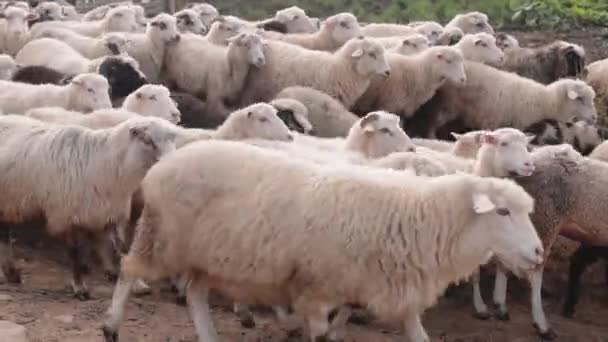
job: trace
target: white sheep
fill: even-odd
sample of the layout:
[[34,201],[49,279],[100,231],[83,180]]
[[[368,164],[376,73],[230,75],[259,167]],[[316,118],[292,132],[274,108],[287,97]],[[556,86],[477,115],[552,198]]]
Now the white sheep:
[[191,9],[183,9],[173,14],[173,15],[177,20],[177,28],[180,33],[186,33],[188,32],[202,35],[207,33],[207,29],[200,19],[200,15],[195,11]]
[[287,98],[278,98],[268,103],[277,109],[277,114],[282,121],[286,124],[289,129],[304,134],[313,134],[313,127],[309,120],[308,110],[306,106],[298,100]]
[[399,170],[413,170],[416,176],[420,176],[435,177],[445,175],[449,173],[448,170],[441,161],[436,160],[432,157],[410,152],[395,152],[397,153],[392,153],[382,158],[373,161],[368,165],[381,168]]
[[26,10],[21,8],[11,6],[2,11],[2,17],[0,20],[0,53],[8,54],[14,56],[29,39],[29,35],[28,20],[32,18],[33,15]]
[[147,25],[146,32],[142,34],[127,34],[126,37],[129,41],[127,48],[127,53],[136,60],[138,61],[142,71],[151,83],[158,81],[168,47],[175,44],[180,40],[181,36],[177,28],[176,18],[165,13],[161,13],[150,20]]
[[59,3],[51,1],[46,1],[39,4],[34,10],[42,20],[43,19],[46,21],[50,20],[51,21],[57,21],[65,19],[63,7]]
[[5,81],[0,81],[0,110],[8,114],[23,114],[29,109],[38,107],[53,106],[58,106],[70,110],[74,110],[84,112],[89,112],[97,109],[108,108],[112,108],[109,96],[109,88],[108,81],[101,75],[88,73],[75,76],[70,83],[64,86],[60,86],[51,84],[37,85]]
[[438,41],[444,33],[444,29],[442,25],[434,21],[421,21],[417,22],[411,22],[406,26],[414,27],[418,33],[422,34],[427,37],[430,43],[436,45]]
[[597,94],[596,100],[596,104],[598,111],[600,124],[606,125],[608,122],[608,80],[606,76],[608,73],[608,58],[596,61],[586,66],[585,71],[585,81],[594,89]]
[[135,10],[129,6],[119,6],[109,10],[107,14],[103,19],[95,21],[49,21],[36,24],[31,31],[33,35],[37,34],[38,30],[43,30],[47,28],[65,28],[90,37],[97,37],[104,33],[113,32],[134,32],[137,28],[137,24],[135,16]]
[[456,15],[449,23],[445,25],[445,28],[457,27],[457,28],[461,29],[464,34],[472,34],[481,32],[485,32],[489,34],[494,35],[494,30],[490,23],[487,15],[483,13],[476,11]]
[[359,118],[354,114],[350,112],[338,101],[332,97],[322,92],[309,87],[294,86],[283,89],[276,97],[276,99],[294,99],[302,103],[306,108],[308,113],[307,117],[313,128],[313,135],[320,137],[330,138],[337,137],[344,137],[348,135],[350,129]]
[[192,9],[198,13],[203,24],[207,27],[211,27],[213,22],[219,15],[218,11],[213,5],[206,3],[192,3],[190,7],[188,7]]
[[62,5],[62,11],[63,19],[68,20],[74,20],[74,21],[83,19],[81,14],[77,12],[76,8],[72,5],[64,5],[66,4]]
[[250,71],[241,99],[243,104],[270,100],[283,89],[290,86],[307,86],[325,92],[341,102],[346,108],[350,108],[369,86],[371,79],[378,75],[386,77],[391,74],[383,48],[378,42],[365,38],[353,38],[333,54],[323,51],[314,51],[277,41],[269,41],[264,51],[266,58],[266,64]]
[[239,34],[240,30],[240,24],[236,22],[223,17],[219,17],[216,21],[212,23],[208,32],[204,39],[213,44],[223,46],[227,46],[229,39]]
[[61,28],[48,28],[46,29],[37,31],[35,38],[51,38],[62,41],[70,46],[86,58],[93,59],[109,55],[116,55],[126,51],[126,46],[128,42],[122,34],[118,33],[107,33],[98,38],[93,38],[79,34],[73,31]]
[[375,40],[381,43],[385,49],[389,52],[395,53],[403,55],[412,55],[420,52],[427,49],[429,46],[429,41],[427,37],[421,34],[412,34],[405,36],[395,36],[389,37],[375,38]]
[[409,56],[403,56],[395,54],[386,54],[392,71],[390,77],[383,79],[374,79],[366,91],[358,100],[353,110],[359,114],[381,109],[400,115],[406,118],[410,118],[420,106],[433,97],[436,91],[447,81],[458,84],[464,84],[467,79],[463,64],[464,60],[461,52],[453,47],[439,46],[430,48],[415,55]]
[[431,43],[440,35],[442,30],[440,26],[434,30],[427,30],[428,25],[420,26],[419,27],[406,25],[383,23],[372,23],[362,27],[361,32],[364,36],[377,38],[388,37],[407,36],[418,33],[423,34],[428,38]]
[[[72,287],[76,296],[81,299],[86,299],[90,296],[81,275],[81,258],[78,243],[78,235],[87,232],[94,234],[100,241],[105,240],[107,228],[114,224],[120,225],[128,220],[131,196],[150,167],[163,156],[175,149],[175,127],[164,120],[153,118],[139,118],[130,120],[110,129],[94,131],[76,126],[48,125],[26,117],[9,115],[0,118],[0,129],[3,133],[0,139],[4,150],[0,162],[5,170],[1,176],[3,199],[0,204],[5,221],[17,223],[42,215],[46,218],[47,232],[51,235],[64,237],[69,245],[69,254],[73,269]],[[105,261],[104,267],[111,267],[112,262]]]
[[494,66],[501,66],[505,60],[505,55],[501,49],[496,44],[496,38],[488,33],[482,32],[480,33],[464,35],[460,41],[454,46],[462,52],[465,59],[466,60],[482,63]]
[[523,130],[531,125],[544,119],[554,119],[565,122],[569,121],[574,118],[585,120],[594,121],[597,115],[593,102],[595,94],[592,88],[582,81],[567,79],[563,79],[548,85],[544,85],[509,72],[498,70],[492,67],[479,63],[466,61],[465,66],[467,81],[464,86],[447,83],[439,90],[431,102],[430,113],[425,113],[425,124],[429,126],[428,137],[435,138],[437,129],[443,125],[457,119],[461,120],[464,126],[473,129],[487,129],[491,130],[501,127],[513,127]]
[[361,36],[361,30],[356,17],[350,13],[339,13],[326,19],[321,26],[320,30],[312,33],[288,34],[280,37],[280,40],[309,49],[313,50],[334,51],[338,49],[351,39]]
[[[542,261],[538,254],[542,247],[528,216],[533,207],[533,201],[522,189],[509,180],[485,179],[468,175],[456,175],[437,178],[417,178],[394,171],[351,166],[328,167],[290,158],[279,152],[266,150],[235,142],[216,142],[191,144],[176,151],[153,167],[142,183],[145,206],[132,248],[122,262],[122,276],[117,284],[103,329],[105,341],[117,341],[117,332],[134,279],[141,277],[153,279],[176,274],[192,274],[187,296],[199,340],[209,342],[220,341],[211,323],[207,300],[208,289],[217,289],[240,301],[289,305],[308,322],[311,342],[326,337],[329,329],[328,314],[333,309],[349,303],[359,303],[369,308],[382,320],[399,320],[411,342],[431,341],[421,325],[420,315],[433,304],[449,284],[467,276],[493,253],[514,266],[529,270]],[[278,190],[290,185],[289,196]],[[241,215],[232,215],[236,204]],[[410,248],[415,239],[417,248]]]
[[458,157],[470,159],[475,159],[478,151],[481,146],[480,138],[486,131],[478,130],[480,131],[470,131],[463,134],[452,133],[452,135],[456,141],[452,142],[440,140],[419,138],[413,138],[412,140],[415,145],[441,152],[449,152]]
[[252,67],[263,67],[266,61],[261,38],[254,34],[242,33],[229,39],[229,47],[215,45],[198,36],[190,34],[184,34],[182,40],[168,50],[166,58],[166,75],[163,76],[180,89],[200,98],[206,102],[207,111],[226,116],[230,111],[225,104],[225,100],[236,102],[237,97],[241,92],[246,78]]
[[102,60],[86,58],[66,43],[60,40],[49,38],[40,38],[28,42],[17,54],[15,58],[16,62],[23,66],[43,66],[49,68],[67,75],[75,75],[95,71]]
[[0,80],[11,80],[14,74],[15,74],[19,67],[15,61],[10,55],[4,54],[0,54]]
[[296,6],[293,6],[276,11],[275,18],[273,19],[285,25],[288,33],[311,33],[317,31],[318,27],[308,16],[304,10]]

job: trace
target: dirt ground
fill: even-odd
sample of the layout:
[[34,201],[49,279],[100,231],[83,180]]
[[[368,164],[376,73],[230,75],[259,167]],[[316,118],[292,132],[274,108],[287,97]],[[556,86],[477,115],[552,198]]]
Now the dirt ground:
[[[70,297],[67,286],[70,273],[64,251],[58,243],[45,240],[33,242],[22,236],[17,236],[16,254],[23,277],[22,286],[7,285],[0,275],[0,320],[9,320],[27,327],[29,342],[78,342],[103,341],[99,328],[111,297],[113,285],[96,272],[87,277],[93,299],[84,303]],[[473,318],[469,286],[462,286],[451,298],[444,298],[423,317],[424,324],[435,342],[539,342],[532,326],[529,305],[529,290],[523,281],[514,280],[510,282],[508,301],[512,320],[504,323],[495,319],[480,321]],[[584,276],[584,291],[574,319],[565,319],[559,315],[566,283],[567,257],[577,244],[560,241],[554,260],[549,266],[544,281],[547,292],[544,296],[545,311],[561,342],[608,342],[608,289],[601,265],[597,265]],[[185,308],[174,304],[174,294],[160,291],[149,296],[138,298],[132,297],[129,302],[126,319],[120,330],[121,342],[195,342],[196,338]],[[223,340],[229,342],[284,341],[303,341],[297,338],[287,338],[287,327],[276,323],[269,314],[260,313],[256,316],[257,328],[244,330],[222,300],[216,300],[213,309],[213,318]],[[608,38],[602,30],[563,32],[513,32],[524,45],[537,45],[557,38],[574,41],[586,47],[590,61],[608,57]],[[349,325],[345,342],[395,342],[405,340],[395,328],[372,326]],[[484,295],[489,305],[491,295],[491,278],[484,277]]]

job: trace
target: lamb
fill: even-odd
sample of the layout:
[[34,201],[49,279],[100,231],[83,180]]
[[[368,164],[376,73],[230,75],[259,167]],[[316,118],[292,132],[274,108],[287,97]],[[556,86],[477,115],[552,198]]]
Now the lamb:
[[19,67],[15,61],[10,55],[4,54],[0,54],[0,80],[11,80],[14,74],[18,71]]
[[[262,46],[262,41],[260,37],[254,34],[242,33],[230,39],[228,48],[214,45],[197,36],[191,35],[185,35],[181,41],[170,48],[166,57],[166,74],[165,78],[169,79],[169,83],[174,83],[176,88],[194,95],[203,100],[206,104],[208,112],[212,112],[225,116],[231,111],[226,105],[226,101],[234,104],[244,85],[245,80],[252,66],[261,67],[267,62]],[[206,62],[201,66],[201,60]]]
[[308,119],[308,109],[299,101],[292,99],[276,99],[270,102],[270,105],[277,109],[277,115],[286,125],[289,129],[302,134],[311,134],[314,128]]
[[501,66],[505,60],[505,55],[496,44],[496,39],[488,33],[483,32],[481,33],[465,35],[455,46],[457,48],[463,53],[465,60],[472,61],[494,66]]
[[24,9],[16,7],[9,7],[1,11],[2,17],[0,21],[0,52],[8,55],[15,56],[20,49],[29,40],[29,31],[27,21],[34,16],[28,13],[28,11]]
[[390,67],[392,71],[391,76],[382,80],[378,79],[373,80],[367,90],[359,99],[354,107],[354,112],[361,114],[371,111],[381,109],[397,114],[406,119],[410,118],[419,107],[433,97],[435,93],[447,80],[458,84],[464,84],[467,79],[463,65],[463,55],[459,50],[453,47],[446,47],[442,46],[430,48],[416,55],[410,56],[403,56],[392,54],[387,55]]
[[98,38],[93,38],[81,35],[73,31],[60,28],[47,28],[47,29],[36,31],[36,38],[51,38],[62,41],[67,44],[83,56],[89,59],[93,59],[109,55],[117,55],[125,51],[127,43],[127,41],[121,34],[115,33],[107,33]]
[[288,34],[280,37],[280,40],[312,50],[334,51],[338,49],[351,39],[361,36],[362,32],[356,17],[350,13],[340,13],[326,19],[321,26],[320,30],[312,33]]
[[383,46],[389,52],[395,53],[407,56],[415,54],[427,49],[429,46],[429,41],[424,35],[420,34],[414,34],[401,37],[397,36],[391,37],[376,38],[376,41],[380,42]]
[[346,43],[342,48],[332,54],[322,51],[313,51],[281,42],[267,42],[268,46],[263,50],[266,57],[266,64],[250,71],[241,98],[243,104],[259,101],[267,101],[271,99],[284,88],[297,85],[310,87],[326,93],[341,102],[346,108],[350,108],[368,87],[372,78],[377,74],[387,78],[391,73],[383,48],[378,42],[365,38],[355,38]]
[[303,104],[306,108],[308,113],[308,119],[312,125],[314,131],[311,134],[319,137],[330,138],[347,136],[351,127],[359,118],[354,114],[350,112],[338,101],[332,97],[320,91],[307,87],[294,86],[283,89],[276,97],[276,99],[282,99],[286,98],[296,100]]
[[137,23],[135,17],[135,10],[129,6],[119,6],[109,10],[107,14],[102,20],[94,21],[49,21],[40,23],[34,26],[31,31],[33,35],[36,35],[39,30],[43,30],[49,28],[63,28],[71,30],[83,35],[91,37],[97,37],[104,33],[113,32],[134,32],[137,28]]
[[499,33],[497,34],[496,35],[496,40],[497,46],[503,50],[506,50],[512,48],[519,48],[520,44],[516,37],[513,36],[509,34],[503,33]]
[[180,121],[180,113],[170,96],[169,90],[165,86],[147,84],[138,89],[127,97],[120,109],[99,109],[86,115],[78,112],[64,110],[60,108],[52,107],[43,107],[30,110],[26,113],[27,116],[45,122],[49,122],[65,124],[74,124],[94,129],[109,128],[138,115],[158,117],[177,125]]
[[98,109],[107,108],[111,108],[111,104],[109,96],[109,88],[107,80],[101,75],[87,73],[76,76],[72,80],[68,85],[60,86],[50,84],[40,85],[34,85],[5,81],[0,81],[0,108],[4,113],[17,114],[23,114],[29,109],[38,107],[51,106],[57,106],[62,107],[68,110],[73,110],[83,112],[89,112]]
[[[122,275],[117,285],[103,330],[105,341],[117,341],[117,329],[124,316],[124,307],[134,280],[138,277],[155,278],[177,274],[192,274],[188,299],[199,341],[219,341],[211,324],[206,297],[207,289],[217,289],[239,301],[289,305],[308,321],[311,341],[324,338],[329,330],[327,316],[332,309],[348,303],[358,303],[368,307],[383,320],[400,319],[410,340],[418,342],[430,341],[420,322],[420,314],[433,304],[449,283],[465,277],[493,252],[512,264],[528,270],[542,261],[538,253],[542,248],[528,215],[534,205],[532,199],[510,181],[463,175],[448,176],[432,179],[418,179],[390,170],[376,170],[359,167],[330,168],[292,159],[280,153],[233,142],[210,142],[190,145],[176,151],[150,170],[142,184],[145,207],[132,248],[122,262]],[[282,253],[278,263],[259,265],[254,261],[256,273],[246,271],[254,258],[252,253],[261,256],[257,237],[265,239],[265,245],[272,254]],[[220,211],[234,209],[216,204],[217,195],[226,199],[237,198],[241,214],[236,222]],[[196,208],[174,207],[184,203],[182,182],[189,182],[187,188],[197,192]],[[283,176],[301,197],[277,195],[277,188],[283,187]],[[261,194],[252,197],[250,182],[260,186],[273,195],[272,201]],[[218,232],[230,235],[229,241],[240,247],[223,244],[208,238]],[[361,203],[368,203],[370,196],[383,203],[384,212]],[[286,220],[284,207],[287,203],[299,213]],[[213,178],[213,198],[200,198]],[[406,247],[415,234],[421,254]],[[391,278],[398,270],[386,270],[396,263],[402,265],[402,276]],[[269,213],[262,224],[246,215]],[[449,256],[435,244],[437,240],[446,241]],[[218,265],[217,260],[230,260],[230,267],[210,268]],[[173,222],[179,222],[181,234],[175,234]],[[363,275],[369,280],[363,288],[358,280]],[[415,216],[423,205],[425,213],[424,218]],[[174,248],[181,250],[180,257],[173,259]],[[204,277],[195,268],[214,278]],[[159,243],[168,248],[152,248]],[[223,218],[219,226],[215,215]],[[335,198],[350,198],[336,203]],[[215,216],[208,215],[210,205]],[[389,249],[384,241],[392,241]],[[448,241],[447,236],[459,236]],[[182,196],[174,194],[179,188]],[[336,230],[325,227],[343,227]],[[295,267],[298,275],[293,277]]]
[[101,61],[100,59],[90,59],[83,56],[69,45],[60,40],[49,38],[41,38],[29,42],[18,52],[15,58],[16,62],[24,66],[43,66],[68,75],[75,75],[95,71]]
[[129,55],[138,61],[142,71],[150,82],[154,83],[158,81],[165,56],[167,51],[171,45],[174,45],[180,41],[181,36],[177,29],[176,18],[162,12],[150,20],[144,34],[130,34],[126,36],[130,42],[127,47],[127,51]]
[[64,12],[62,6],[56,2],[47,1],[39,4],[34,10],[38,14],[39,18],[39,22],[46,21],[56,21],[64,19]]
[[439,37],[435,43],[435,45],[442,45],[447,46],[454,45],[460,41],[464,35],[464,32],[458,27],[453,26],[451,27],[445,27]]
[[[105,241],[107,228],[115,224],[121,224],[128,219],[131,196],[150,167],[159,159],[176,148],[174,126],[164,120],[155,118],[143,118],[133,119],[113,128],[95,131],[75,126],[65,126],[47,125],[26,117],[9,115],[0,118],[0,127],[4,151],[0,160],[4,170],[1,177],[3,200],[1,204],[4,221],[18,223],[43,215],[46,219],[48,234],[66,239],[69,246],[69,255],[73,271],[72,287],[76,296],[83,300],[90,296],[81,275],[79,236],[83,234],[91,234],[98,237],[100,241]],[[15,270],[10,260],[0,260],[6,269]],[[111,267],[112,263],[106,260],[105,267]]]
[[308,16],[304,10],[296,6],[292,6],[277,11],[274,17],[274,20],[285,25],[287,33],[311,33],[317,31],[318,28],[312,20]]
[[452,27],[456,27],[462,30],[463,34],[473,34],[483,32],[494,35],[494,30],[490,23],[487,15],[483,13],[476,11],[456,15],[449,23],[445,25],[445,29],[448,29]]
[[606,77],[608,73],[608,59],[603,59],[590,64],[584,69],[585,77],[585,81],[597,92],[596,103],[599,115],[599,123],[602,125],[608,125],[608,81]]
[[223,17],[219,17],[216,21],[211,24],[209,31],[205,37],[206,41],[216,45],[224,46],[228,46],[228,40],[233,37],[239,34],[240,28],[240,24],[236,22],[227,19]]
[[517,46],[513,46],[504,49],[506,57],[501,69],[513,72],[525,77],[533,79],[544,84],[549,84],[559,79],[568,77],[581,78],[585,67],[585,51],[581,46],[563,41],[557,41],[550,44],[536,48],[524,48]]
[[593,122],[597,116],[593,100],[595,96],[593,89],[583,82],[578,80],[562,79],[547,86],[511,73],[495,69],[480,63],[466,61],[465,66],[467,81],[464,86],[455,86],[447,82],[427,105],[417,113],[418,123],[427,125],[426,136],[430,138],[436,138],[437,129],[446,123],[457,119],[461,121],[464,127],[472,129],[487,129],[491,130],[501,127],[511,127],[523,130],[535,122],[552,118],[565,123],[574,118]]
[[188,8],[190,8],[198,13],[203,24],[207,27],[211,27],[213,22],[219,15],[219,13],[215,7],[207,3],[191,3]]
[[191,32],[189,33],[199,34],[203,35],[207,33],[207,29],[202,22],[199,14],[195,11],[191,9],[184,9],[172,15],[177,18],[177,28],[180,33],[184,33]]

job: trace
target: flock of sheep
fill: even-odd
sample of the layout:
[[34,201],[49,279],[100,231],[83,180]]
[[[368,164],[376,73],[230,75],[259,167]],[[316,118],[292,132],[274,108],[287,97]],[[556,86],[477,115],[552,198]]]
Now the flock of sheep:
[[[306,319],[310,341],[339,339],[353,308],[365,310],[376,320],[400,322],[410,342],[430,342],[419,318],[450,285],[472,276],[475,316],[484,319],[491,315],[480,293],[478,268],[492,259],[497,271],[493,298],[499,319],[509,318],[506,300],[508,271],[530,280],[532,316],[539,334],[548,341],[556,336],[544,315],[541,298],[543,268],[558,234],[583,243],[573,257],[564,315],[572,316],[580,291],[581,272],[599,256],[608,256],[608,145],[604,128],[596,124],[608,108],[608,59],[586,65],[584,48],[561,40],[539,48],[522,48],[513,36],[495,33],[485,13],[461,13],[444,26],[432,21],[406,24],[360,23],[354,15],[345,12],[323,19],[311,18],[296,6],[277,11],[275,18],[254,22],[219,13],[211,4],[197,3],[172,15],[164,13],[147,19],[141,6],[125,3],[102,6],[82,15],[65,3],[48,1],[38,3],[2,2],[0,41],[0,221],[10,224],[41,221],[50,235],[65,240],[73,273],[72,288],[77,299],[90,298],[83,276],[90,252],[96,252],[109,279],[117,282],[103,328],[104,342],[116,342],[130,292],[150,290],[146,282],[169,280],[186,300],[200,342],[220,341],[212,323],[208,303],[209,290],[219,291],[234,300],[234,310],[245,327],[256,324],[248,304],[271,305],[280,321],[295,316]],[[9,282],[20,282],[20,274],[12,262],[10,246],[0,245],[1,269]]]

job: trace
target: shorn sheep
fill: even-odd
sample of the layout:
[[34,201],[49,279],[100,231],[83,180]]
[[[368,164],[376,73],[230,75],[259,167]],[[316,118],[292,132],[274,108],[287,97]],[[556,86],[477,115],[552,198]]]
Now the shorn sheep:
[[38,31],[36,38],[51,38],[63,41],[86,58],[93,59],[108,55],[116,55],[126,50],[127,41],[120,33],[107,33],[98,38],[93,38],[81,35],[75,32],[66,29],[58,28],[49,28],[44,30]]
[[28,11],[24,9],[16,7],[9,7],[1,11],[0,15],[2,18],[0,21],[0,53],[8,54],[14,56],[21,48],[25,44],[29,38],[27,20],[33,17],[33,15],[28,13]]
[[[214,45],[197,36],[184,34],[182,40],[169,49],[166,58],[166,73],[163,77],[169,79],[169,83],[174,83],[177,89],[193,94],[206,102],[207,111],[217,113],[221,115],[226,115],[231,111],[226,106],[226,102],[236,103],[236,98],[240,94],[247,76],[253,66],[262,68],[266,62],[261,38],[257,34],[242,33],[237,36],[229,39],[229,47],[223,47]],[[205,63],[201,64],[202,59]]]
[[412,116],[419,107],[434,96],[436,91],[447,81],[462,85],[467,79],[463,65],[464,60],[461,52],[457,48],[440,46],[442,47],[433,47],[413,56],[402,56],[394,54],[386,54],[392,73],[388,78],[372,80],[370,85],[354,106],[354,111],[359,114],[375,110],[385,110],[400,115],[406,119]]
[[585,80],[597,93],[596,101],[599,117],[599,124],[606,126],[608,123],[608,79],[606,76],[608,73],[608,59],[604,59],[592,63],[587,66],[584,71],[585,75]]
[[456,27],[460,29],[465,34],[472,34],[476,33],[485,32],[489,34],[494,35],[494,30],[490,23],[487,15],[483,13],[476,11],[456,15],[449,23],[445,25],[445,29],[448,29],[452,27]]
[[338,49],[348,41],[361,35],[361,31],[356,17],[349,13],[340,13],[326,19],[321,26],[320,30],[312,33],[290,34],[280,37],[281,40],[289,43],[298,45],[305,48],[313,50],[334,51]]
[[23,114],[29,109],[38,107],[53,106],[57,106],[62,107],[68,110],[73,110],[83,112],[89,112],[97,109],[108,108],[112,107],[109,96],[109,87],[108,82],[103,76],[96,74],[82,74],[73,78],[69,84],[62,86],[49,84],[35,85],[6,81],[0,81],[0,110],[8,114]]
[[[48,125],[20,116],[6,116],[0,118],[1,141],[4,151],[0,159],[0,163],[5,171],[1,176],[3,199],[1,204],[4,222],[19,223],[42,216],[46,219],[47,231],[50,235],[66,239],[69,245],[69,255],[73,271],[72,287],[76,296],[81,299],[87,299],[89,295],[81,274],[79,236],[83,234],[94,234],[101,241],[105,241],[108,228],[115,224],[120,225],[128,219],[131,196],[150,167],[164,155],[175,149],[175,127],[164,120],[152,118],[133,119],[111,129],[94,131],[76,126],[62,126]],[[10,274],[17,274],[10,260],[1,260]],[[107,271],[112,265],[107,259],[104,265]]]
[[463,87],[446,83],[428,103],[415,115],[419,117],[418,123],[427,127],[421,130],[423,135],[432,138],[437,137],[437,129],[445,124],[458,119],[462,122],[463,126],[472,129],[494,129],[502,127],[511,127],[523,130],[536,122],[546,119],[554,119],[565,122],[576,118],[593,122],[597,116],[594,104],[595,91],[585,83],[577,80],[563,79],[547,85],[504,71],[498,70],[480,63],[465,61],[467,81]]
[[350,108],[369,86],[371,79],[379,75],[387,78],[391,73],[385,54],[384,49],[378,42],[365,38],[353,38],[333,54],[322,51],[313,51],[281,42],[267,42],[268,46],[263,50],[267,60],[264,66],[251,70],[247,78],[242,97],[243,104],[270,100],[283,89],[290,86],[307,86],[325,92],[341,102],[346,108]]
[[[365,305],[382,320],[399,320],[411,341],[430,342],[419,316],[434,303],[449,284],[467,276],[493,252],[515,267],[529,269],[541,262],[542,246],[528,217],[534,202],[521,188],[507,180],[485,179],[467,175],[448,176],[432,179],[419,179],[391,170],[376,170],[354,166],[330,168],[288,158],[280,153],[238,143],[217,141],[189,145],[176,151],[153,167],[142,183],[145,206],[132,248],[122,262],[122,270],[103,329],[105,341],[118,341],[117,329],[124,316],[124,308],[135,278],[142,277],[151,279],[178,274],[191,274],[191,281],[187,294],[190,311],[200,342],[220,341],[211,321],[207,300],[208,289],[217,289],[239,301],[290,306],[308,321],[311,342],[322,339],[329,331],[328,315],[332,309],[351,303]],[[277,191],[288,183],[300,196],[285,195]],[[368,204],[370,195],[382,203],[382,210]],[[229,215],[235,208],[225,203],[238,203],[240,216]],[[222,244],[208,237],[223,235]],[[282,258],[265,258],[265,251]],[[254,183],[258,191],[253,197],[251,187]],[[359,280],[364,275],[367,280],[362,287]],[[254,218],[262,212],[265,219]],[[189,200],[190,191],[197,201]],[[411,248],[412,241],[416,241],[416,248]]]
[[150,20],[147,25],[146,32],[142,34],[128,34],[126,38],[130,41],[127,47],[127,53],[136,60],[137,60],[142,71],[145,74],[149,81],[153,83],[158,81],[161,70],[168,47],[179,42],[181,36],[177,28],[176,18],[165,13],[161,13]]
[[314,131],[311,135],[328,138],[339,137],[344,137],[348,135],[350,129],[359,118],[354,114],[348,111],[339,101],[328,95],[322,92],[309,87],[294,86],[283,89],[276,97],[276,99],[294,99],[300,102],[307,108],[308,114],[308,119],[312,125]]
[[[574,77],[581,78],[585,67],[585,51],[581,46],[563,41],[557,41],[547,45],[535,48],[525,48],[517,46],[512,46],[504,49],[506,57],[504,63],[501,68],[508,71],[514,72],[522,76],[533,79],[544,84],[549,84],[564,77]],[[505,40],[509,38],[499,35],[498,40]]]

